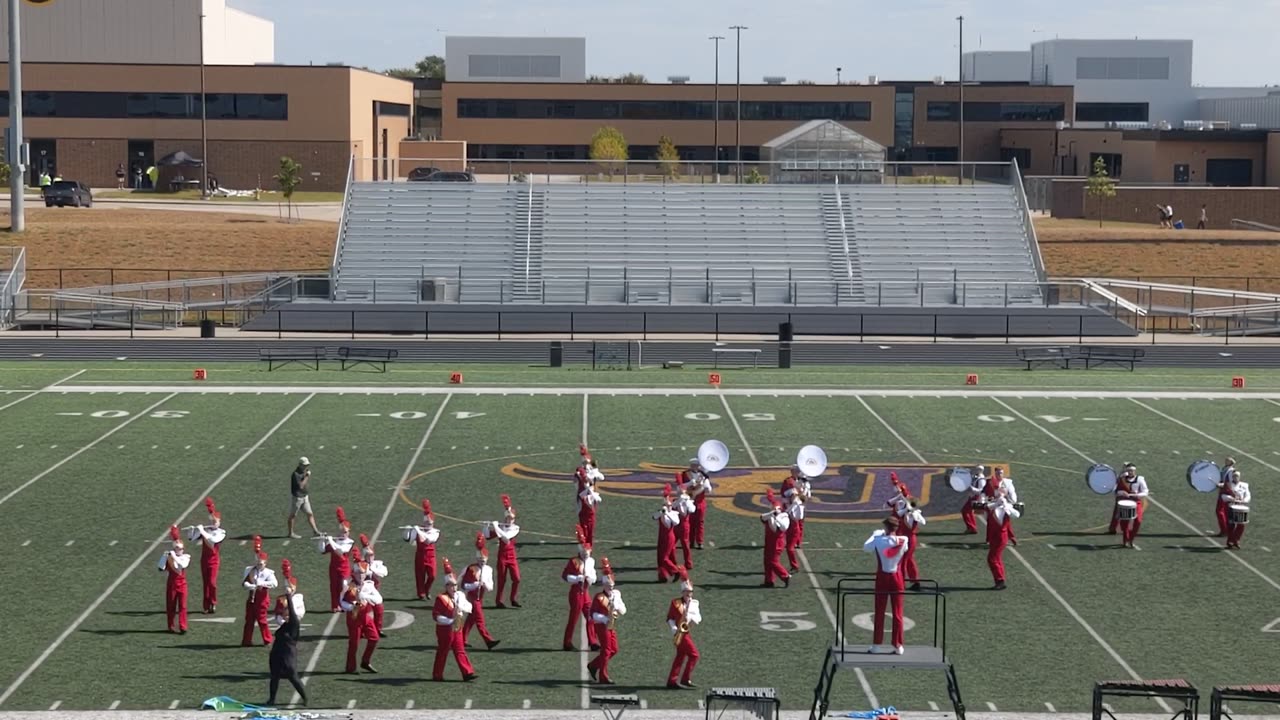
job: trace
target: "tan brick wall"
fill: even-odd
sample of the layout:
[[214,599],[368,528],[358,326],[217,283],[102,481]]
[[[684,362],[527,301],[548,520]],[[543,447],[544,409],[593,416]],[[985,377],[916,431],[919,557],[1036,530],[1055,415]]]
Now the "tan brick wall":
[[57,141],[57,173],[65,179],[80,181],[95,189],[114,189],[116,185],[115,170],[120,163],[127,161],[128,145],[127,140],[106,139],[93,140],[71,139],[62,139]]
[[[1155,206],[1159,204],[1173,205],[1175,218],[1194,228],[1202,205],[1207,207],[1209,229],[1230,229],[1231,219],[1242,219],[1280,226],[1280,188],[1136,187],[1132,188],[1118,187],[1116,197],[1103,201],[1103,216],[1105,220],[1156,224],[1157,216]],[[1052,189],[1052,216],[1063,218],[1097,218],[1097,201],[1085,195],[1084,180],[1055,180]]]

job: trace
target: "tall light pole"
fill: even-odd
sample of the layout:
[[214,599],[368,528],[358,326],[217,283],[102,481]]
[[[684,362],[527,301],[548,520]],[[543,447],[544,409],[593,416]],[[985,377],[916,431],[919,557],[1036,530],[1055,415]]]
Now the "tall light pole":
[[836,67],[836,73],[837,85],[841,85],[841,79],[842,67]]
[[208,168],[209,164],[208,147],[205,55],[205,34],[204,30],[205,16],[202,10],[200,17],[199,41],[200,45],[200,102],[201,110],[202,172],[201,199],[208,199],[209,191]]
[[726,37],[717,35],[708,38],[714,42],[715,48],[714,93],[714,100],[713,119],[714,125],[713,139],[714,148],[713,157],[715,182],[719,184],[720,178],[719,152],[720,148],[719,134],[720,110],[720,96],[719,92],[720,78],[719,49],[720,42]]
[[10,138],[6,152],[6,161],[10,166],[10,196],[11,232],[17,233],[25,231],[24,185],[25,171],[24,160],[21,156],[21,149],[23,145],[23,117],[20,36],[20,0],[8,0],[9,22],[9,94]]
[[[965,135],[964,98],[964,72],[963,63],[964,47],[963,43],[964,39],[963,30],[964,18],[962,15],[957,17],[959,25],[959,53],[958,57],[959,81],[959,101],[958,106],[959,116],[958,128],[959,140],[957,160],[963,164],[965,155],[964,146]],[[963,169],[961,165],[960,170],[960,180],[963,181]]]
[[741,32],[750,28],[740,25],[729,27],[736,32],[736,43],[737,47],[736,58],[736,95],[735,118],[735,156],[737,181],[740,185],[742,180],[741,153],[741,128],[742,118],[741,95]]

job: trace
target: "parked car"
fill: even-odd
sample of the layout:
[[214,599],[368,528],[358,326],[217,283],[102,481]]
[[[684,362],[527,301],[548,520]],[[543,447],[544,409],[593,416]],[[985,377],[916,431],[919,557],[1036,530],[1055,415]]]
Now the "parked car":
[[407,177],[407,180],[413,182],[418,182],[427,180],[430,175],[440,172],[439,168],[433,167],[416,167],[410,171]]
[[92,207],[93,201],[90,189],[79,181],[59,180],[54,182],[45,189],[44,198],[46,207],[64,207],[68,206],[77,207]]
[[439,171],[432,174],[425,179],[426,182],[451,182],[476,183],[474,175],[469,172],[457,172]]

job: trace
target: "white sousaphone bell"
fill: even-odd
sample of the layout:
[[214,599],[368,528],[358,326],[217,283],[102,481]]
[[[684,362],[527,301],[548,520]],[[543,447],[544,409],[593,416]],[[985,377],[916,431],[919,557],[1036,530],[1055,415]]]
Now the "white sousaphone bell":
[[816,445],[807,445],[800,449],[796,460],[796,464],[804,476],[811,479],[821,476],[825,470],[828,463],[825,451]]
[[697,459],[702,469],[709,473],[714,473],[724,469],[729,463],[729,449],[724,443],[718,440],[710,439],[701,444],[697,452]]

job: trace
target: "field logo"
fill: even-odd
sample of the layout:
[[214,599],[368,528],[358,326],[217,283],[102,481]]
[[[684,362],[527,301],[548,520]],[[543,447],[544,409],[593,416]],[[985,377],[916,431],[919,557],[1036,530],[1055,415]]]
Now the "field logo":
[[[849,522],[877,522],[886,515],[886,503],[897,493],[889,477],[893,472],[918,501],[923,512],[931,519],[944,519],[957,514],[967,498],[967,493],[956,493],[947,485],[949,466],[921,465],[874,465],[831,463],[823,475],[813,480],[813,496],[805,511],[806,521]],[[789,466],[755,468],[729,467],[713,475],[714,491],[707,502],[715,508],[742,516],[757,516],[768,509],[765,499],[767,488],[778,488],[790,472]],[[641,462],[640,467],[631,469],[601,468],[606,478],[599,488],[602,494],[636,498],[660,498],[664,484],[675,482],[675,477],[684,467]],[[569,484],[575,481],[570,473],[546,472],[515,462],[502,468],[503,474],[512,478]]]

